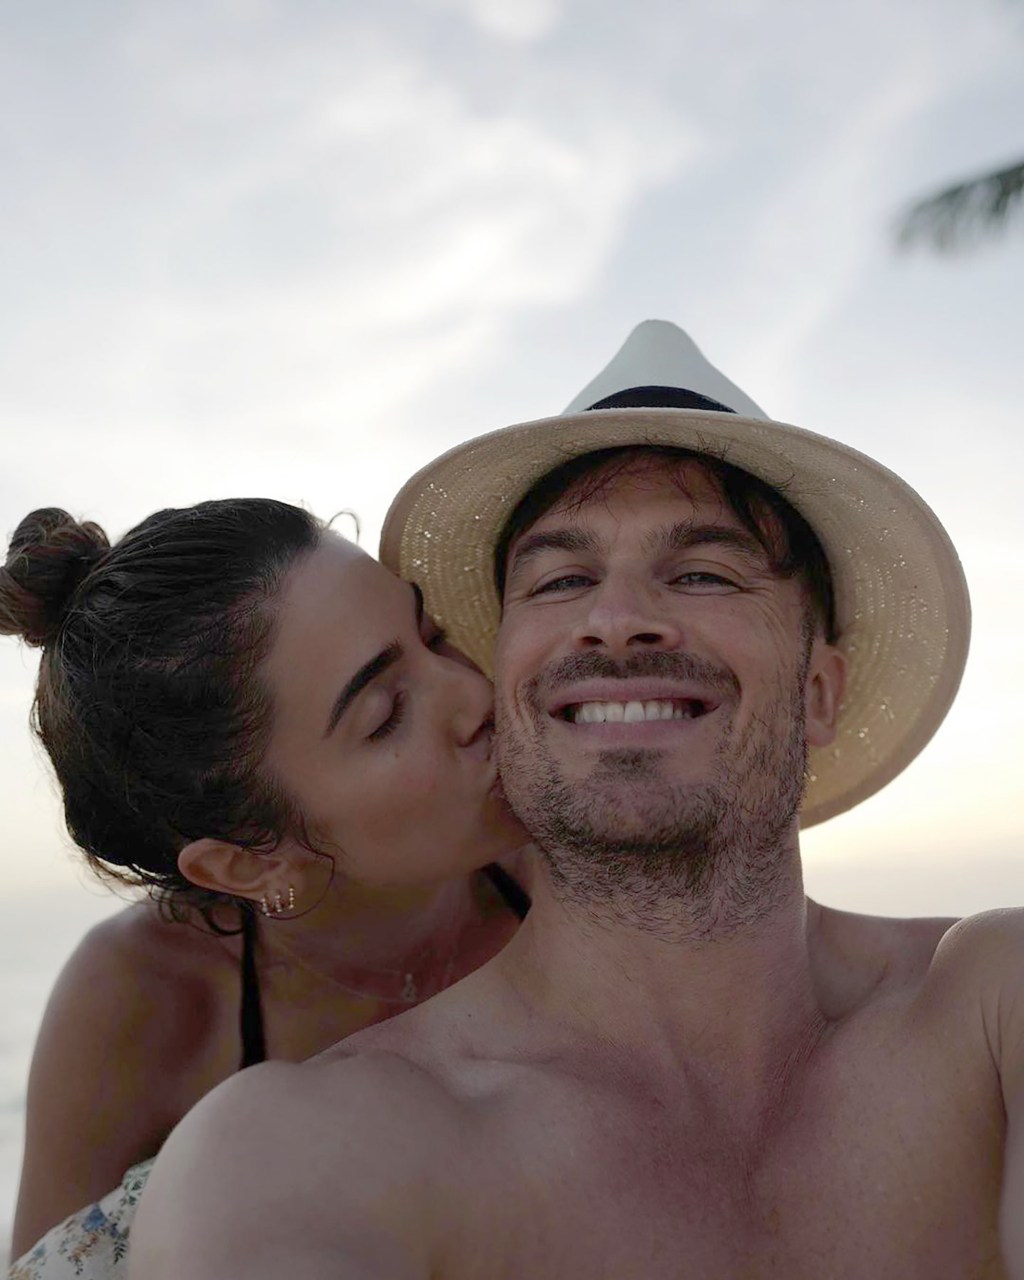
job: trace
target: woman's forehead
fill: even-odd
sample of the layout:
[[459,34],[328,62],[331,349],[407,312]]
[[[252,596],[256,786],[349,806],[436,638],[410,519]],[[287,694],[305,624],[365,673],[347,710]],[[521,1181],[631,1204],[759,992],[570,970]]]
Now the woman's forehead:
[[409,597],[409,587],[354,543],[328,530],[318,547],[296,562],[283,584],[278,611],[278,632],[282,633],[312,625],[321,625],[333,618],[346,623],[350,629],[355,621],[368,626],[373,617],[391,612]]

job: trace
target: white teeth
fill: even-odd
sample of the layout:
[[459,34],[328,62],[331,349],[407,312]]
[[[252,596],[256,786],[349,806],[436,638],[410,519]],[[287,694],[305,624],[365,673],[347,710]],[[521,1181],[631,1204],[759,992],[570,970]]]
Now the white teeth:
[[605,723],[635,723],[647,721],[690,719],[693,715],[692,703],[669,700],[649,700],[644,702],[632,700],[625,703],[617,702],[586,702],[567,709],[567,718],[574,723],[592,724]]

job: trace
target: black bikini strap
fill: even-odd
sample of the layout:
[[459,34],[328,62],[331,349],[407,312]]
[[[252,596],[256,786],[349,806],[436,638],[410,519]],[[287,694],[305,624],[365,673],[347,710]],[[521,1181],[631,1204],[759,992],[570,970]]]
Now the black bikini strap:
[[257,920],[251,911],[242,909],[242,950],[240,1027],[242,1043],[241,1069],[263,1062],[266,1058],[266,1050],[259,982],[255,959]]
[[492,863],[484,866],[483,871],[506,904],[520,920],[524,920],[531,906],[531,897],[514,877],[498,864]]

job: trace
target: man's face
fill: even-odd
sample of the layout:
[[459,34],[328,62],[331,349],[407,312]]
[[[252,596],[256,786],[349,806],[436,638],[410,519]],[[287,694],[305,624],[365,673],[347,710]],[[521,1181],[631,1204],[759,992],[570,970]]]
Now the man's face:
[[501,765],[506,792],[520,817],[557,865],[560,848],[588,863],[614,866],[617,884],[636,870],[674,872],[692,886],[726,855],[773,850],[795,836],[796,814],[803,793],[809,706],[812,711],[811,741],[827,742],[839,689],[824,688],[835,668],[829,647],[810,637],[801,583],[776,576],[765,551],[730,511],[714,482],[696,462],[671,465],[640,458],[588,497],[586,488],[571,491],[510,546],[504,610],[497,651],[497,710]]

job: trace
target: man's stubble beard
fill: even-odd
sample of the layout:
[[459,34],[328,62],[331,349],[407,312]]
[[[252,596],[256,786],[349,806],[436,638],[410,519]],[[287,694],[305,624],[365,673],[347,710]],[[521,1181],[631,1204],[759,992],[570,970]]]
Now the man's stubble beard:
[[[505,792],[514,811],[538,845],[547,864],[555,895],[596,915],[611,916],[664,938],[719,936],[743,927],[770,911],[785,889],[784,854],[806,786],[806,756],[804,688],[809,655],[777,690],[769,705],[741,734],[731,722],[723,730],[705,781],[689,784],[665,778],[662,752],[644,748],[605,751],[585,778],[567,779],[542,732],[533,734],[509,715],[500,698],[497,709],[499,763]],[[731,693],[736,684],[732,675],[684,655],[654,653],[625,664],[611,664],[607,658],[577,658],[549,674],[558,682],[598,675],[658,675],[700,680]],[[543,676],[530,685],[525,693],[534,726],[543,725],[546,714],[539,706]]]

